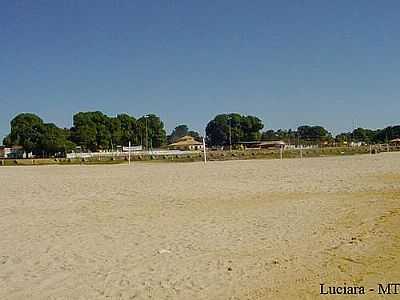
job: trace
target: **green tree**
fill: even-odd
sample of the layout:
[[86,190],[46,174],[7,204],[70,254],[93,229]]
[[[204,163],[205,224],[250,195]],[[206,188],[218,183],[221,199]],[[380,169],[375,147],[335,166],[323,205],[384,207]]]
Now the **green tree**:
[[11,122],[11,131],[4,141],[6,146],[21,145],[27,153],[31,152],[35,155],[46,155],[46,156],[58,154],[62,155],[67,151],[72,149],[76,146],[72,142],[68,140],[69,136],[69,130],[59,128],[54,124],[51,123],[45,124],[42,119],[35,115],[30,113],[24,113],[16,116]]
[[120,119],[116,118],[110,118],[109,127],[110,125],[109,131],[110,129],[111,139],[111,146],[113,147],[117,145],[121,145],[123,144],[122,141],[123,131],[122,133],[121,123]]
[[74,143],[81,146],[85,149],[96,151],[100,149],[107,149],[111,148],[112,139],[112,135],[110,129],[110,118],[102,113],[98,111],[94,112],[80,112],[74,115],[73,119],[74,125],[71,129],[71,138]]
[[167,142],[169,143],[173,143],[177,141],[178,139],[188,135],[189,131],[188,126],[183,124],[175,127],[175,128],[172,132],[167,138]]
[[119,143],[121,145],[128,145],[129,141],[133,144],[139,144],[140,142],[140,134],[137,127],[137,122],[135,118],[127,114],[120,114],[116,116],[118,117],[117,118],[120,122],[121,135],[121,139]]
[[33,152],[35,154],[40,153],[40,143],[41,137],[43,130],[44,124],[41,118],[34,114],[30,113],[21,113],[14,118],[10,123],[11,127],[11,131],[4,141],[7,146],[17,145],[21,145],[27,153]]
[[220,114],[222,115],[218,115],[212,120],[207,124],[206,131],[206,135],[207,143],[211,146],[217,146],[228,145],[229,143],[229,124],[228,115],[224,114]]
[[298,127],[297,132],[297,133],[301,140],[310,143],[314,144],[323,142],[331,140],[332,138],[331,134],[323,127],[321,126],[311,126],[306,125]]
[[335,140],[337,143],[342,144],[349,144],[352,140],[351,133],[341,133],[337,135],[336,134]]
[[151,114],[140,117],[137,121],[137,125],[138,131],[141,137],[142,145],[149,149],[150,148],[155,148],[159,147],[164,144],[165,144],[166,140],[166,132],[164,128],[164,124],[159,117],[154,114]]
[[243,116],[239,114],[233,113],[231,114],[221,114],[217,116],[207,124],[206,133],[207,143],[212,146],[225,146],[231,143],[234,144],[244,141],[255,141],[260,140],[261,136],[260,130],[265,126],[259,118],[252,116]]
[[48,156],[57,155],[57,154],[61,155],[75,148],[75,144],[67,139],[68,133],[66,130],[58,128],[55,124],[49,123],[43,125],[42,130],[40,137],[39,144],[39,148]]
[[383,129],[377,131],[375,136],[374,141],[376,143],[386,143],[393,139],[400,138],[400,125],[395,125],[397,126],[389,126]]
[[194,131],[190,131],[189,130],[188,135],[194,138],[194,140],[199,141],[197,142],[202,142],[203,138],[198,132]]
[[252,116],[243,116],[242,115],[240,124],[242,133],[243,133],[243,139],[247,141],[257,141],[261,139],[261,135],[260,131],[264,126],[262,122],[259,118]]
[[372,130],[368,129],[360,128],[358,128],[354,130],[351,136],[353,140],[357,142],[372,143],[375,138],[376,132]]
[[261,140],[264,141],[271,141],[278,140],[279,138],[278,134],[273,130],[271,129],[272,130],[268,130],[262,133]]

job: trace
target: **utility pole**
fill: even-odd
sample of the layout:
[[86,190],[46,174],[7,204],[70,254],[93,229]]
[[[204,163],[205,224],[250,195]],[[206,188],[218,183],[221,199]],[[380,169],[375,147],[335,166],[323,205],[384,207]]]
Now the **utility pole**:
[[231,124],[232,118],[233,117],[229,116],[229,140],[230,148],[230,152],[232,152],[232,131]]
[[131,141],[129,141],[129,142],[128,146],[129,144],[128,153],[128,163],[130,166],[131,162]]
[[204,136],[203,139],[203,150],[204,160],[204,164],[208,163],[207,162],[206,151],[206,146]]
[[112,152],[112,158],[115,159],[114,150],[113,146],[113,142],[111,138],[111,146],[112,150],[111,148]]
[[148,134],[147,123],[147,119],[148,115],[143,116],[145,117],[145,127],[146,143],[146,151],[148,151]]

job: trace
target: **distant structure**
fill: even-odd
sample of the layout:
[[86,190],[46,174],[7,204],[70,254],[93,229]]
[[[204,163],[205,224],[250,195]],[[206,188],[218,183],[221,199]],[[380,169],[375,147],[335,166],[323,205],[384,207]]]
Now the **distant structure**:
[[203,143],[196,141],[193,137],[189,136],[185,136],[180,138],[176,141],[176,142],[169,145],[168,144],[168,149],[171,150],[193,151],[203,150]]
[[246,150],[248,148],[251,149],[276,149],[285,148],[286,144],[284,141],[278,140],[280,141],[259,141],[243,142],[239,142],[238,144],[243,146]]
[[393,146],[399,147],[400,145],[400,138],[395,138],[397,139],[394,139],[390,141],[390,145]]
[[[22,146],[16,146],[10,147],[0,146],[0,158],[8,158],[21,159],[25,157],[25,152]],[[31,157],[32,156],[31,153],[27,156]]]

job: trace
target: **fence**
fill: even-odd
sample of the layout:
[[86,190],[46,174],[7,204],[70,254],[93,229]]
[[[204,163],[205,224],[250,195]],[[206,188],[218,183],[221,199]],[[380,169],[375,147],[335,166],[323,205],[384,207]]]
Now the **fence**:
[[[73,153],[68,153],[66,157],[70,159],[93,158],[97,159],[106,158],[125,158],[129,156],[129,152],[122,151],[116,151],[114,152],[91,152],[83,153],[79,152]],[[153,156],[174,155],[183,155],[198,154],[200,151],[192,151],[170,150],[152,150],[150,151],[134,151],[130,152],[130,156]]]

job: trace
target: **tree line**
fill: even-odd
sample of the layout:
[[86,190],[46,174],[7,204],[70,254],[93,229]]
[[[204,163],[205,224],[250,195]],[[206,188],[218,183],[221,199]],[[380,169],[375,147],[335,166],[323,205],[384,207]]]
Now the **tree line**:
[[98,111],[93,112],[79,112],[73,116],[73,126],[70,128],[58,128],[55,124],[49,123],[44,123],[42,119],[36,115],[31,113],[23,113],[16,116],[11,122],[11,133],[5,137],[3,144],[7,146],[20,145],[24,148],[26,152],[31,152],[36,155],[51,156],[49,155],[63,154],[75,150],[79,147],[82,151],[97,151],[114,149],[120,145],[127,146],[130,141],[134,145],[142,145],[146,148],[156,148],[165,144],[166,140],[166,132],[164,128],[164,124],[158,116],[154,114],[145,115],[137,119],[127,114],[120,114],[115,117],[110,117]]
[[[52,123],[46,123],[37,115],[30,113],[23,113],[18,115],[10,121],[11,131],[2,141],[5,146],[21,145],[27,152],[31,152],[36,155],[51,156],[59,154],[61,155],[77,149],[84,151],[97,151],[114,149],[118,146],[126,146],[130,142],[134,145],[142,145],[144,149],[158,148],[177,141],[181,137],[188,135],[199,141],[203,138],[198,132],[191,130],[184,124],[179,125],[167,136],[163,121],[156,114],[149,114],[136,118],[128,114],[119,114],[114,117],[108,116],[99,111],[93,112],[78,112],[73,117],[73,126],[69,128],[60,128]],[[390,126],[384,129],[375,130],[358,128],[351,132],[343,133],[334,136],[322,126],[311,126],[307,125],[301,126],[296,129],[263,130],[264,124],[258,117],[233,113],[216,115],[206,126],[206,142],[209,147],[220,146],[236,145],[242,142],[282,140],[289,144],[347,144],[352,142],[377,143],[386,143],[395,138],[400,138],[400,126]]]

